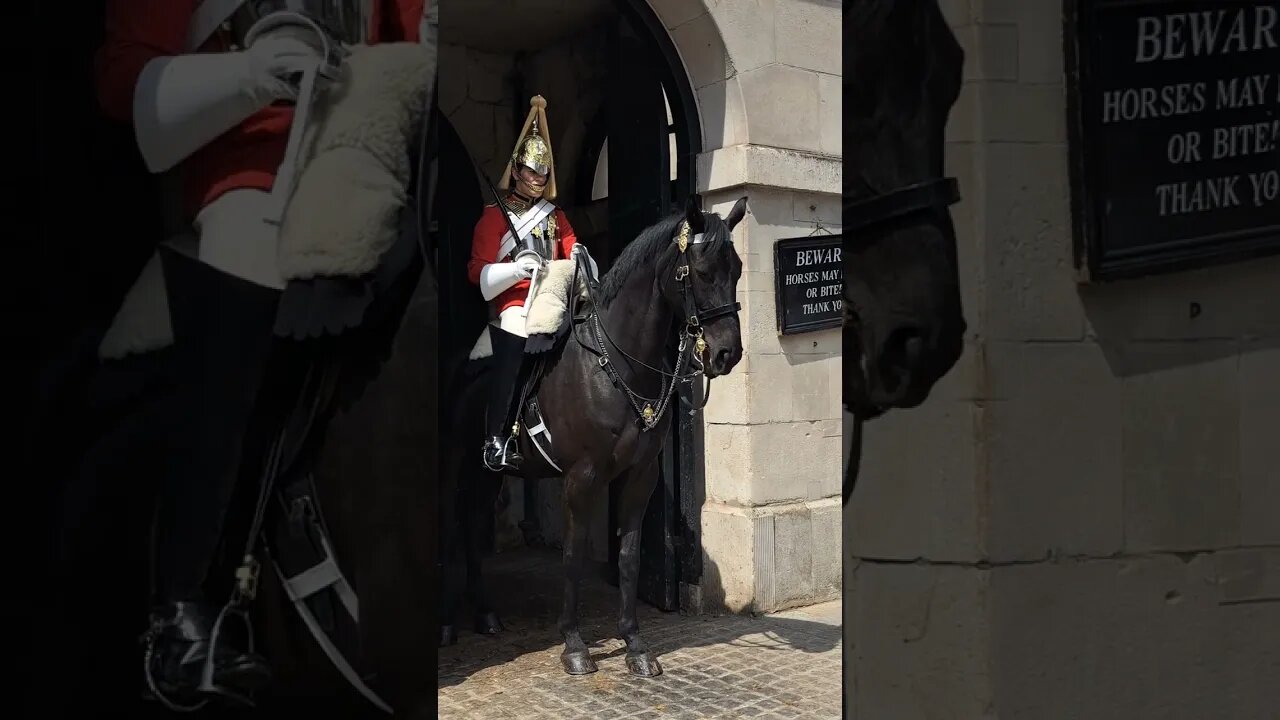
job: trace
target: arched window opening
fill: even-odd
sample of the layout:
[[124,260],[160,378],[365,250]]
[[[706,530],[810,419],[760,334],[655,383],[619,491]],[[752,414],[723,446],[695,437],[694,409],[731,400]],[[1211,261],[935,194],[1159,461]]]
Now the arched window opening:
[[[590,198],[592,202],[608,199],[608,140],[607,135],[602,142],[598,151],[596,166],[594,171]],[[668,99],[665,85],[662,90],[666,115],[669,152],[669,179],[673,182],[677,179],[678,173],[676,128],[674,124],[670,103]]]

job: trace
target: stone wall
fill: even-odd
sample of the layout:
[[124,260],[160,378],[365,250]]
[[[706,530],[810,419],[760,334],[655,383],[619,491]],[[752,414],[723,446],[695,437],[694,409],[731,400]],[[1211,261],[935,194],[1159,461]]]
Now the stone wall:
[[747,195],[749,214],[734,234],[745,267],[739,291],[745,357],[730,375],[717,380],[704,416],[705,504],[702,510],[704,581],[700,595],[706,610],[770,611],[839,597],[840,371],[840,330],[779,337],[775,314],[773,246],[776,239],[840,230],[840,6],[836,1],[780,0],[741,3],[652,2],[679,48],[697,94],[704,131],[704,153],[698,160],[698,181],[707,209],[726,214],[739,197]]
[[1093,287],[1078,285],[1072,260],[1061,3],[1005,0],[944,0],[943,6],[967,54],[965,85],[948,127],[948,170],[959,178],[964,201],[955,208],[969,337],[964,357],[925,405],[867,426],[863,470],[845,527],[846,686],[854,718],[1273,718],[1280,700],[1280,464],[1280,303],[1275,302],[1280,257]]

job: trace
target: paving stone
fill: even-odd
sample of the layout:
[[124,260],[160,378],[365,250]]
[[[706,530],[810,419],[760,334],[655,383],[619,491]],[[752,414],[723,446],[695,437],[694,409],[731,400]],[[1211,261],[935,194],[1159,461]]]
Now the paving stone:
[[841,626],[783,614],[766,616],[691,617],[659,611],[641,603],[639,613],[642,635],[663,666],[664,674],[657,678],[634,678],[626,672],[624,643],[611,637],[617,617],[617,589],[597,579],[584,583],[580,627],[600,671],[588,676],[572,677],[562,672],[559,660],[562,644],[556,626],[560,597],[560,554],[523,550],[497,555],[486,564],[486,584],[508,630],[501,637],[483,637],[467,632],[462,622],[458,645],[441,649],[438,670],[438,718],[589,718],[673,720],[716,718],[816,718],[836,720],[840,715]]

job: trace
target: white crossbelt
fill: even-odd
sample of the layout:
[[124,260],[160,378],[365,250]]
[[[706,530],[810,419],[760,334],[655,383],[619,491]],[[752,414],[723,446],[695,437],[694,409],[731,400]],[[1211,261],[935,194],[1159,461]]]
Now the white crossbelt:
[[528,432],[532,443],[546,461],[559,472],[564,472],[555,462],[542,446],[536,439],[539,434],[544,435],[547,439],[548,444],[552,442],[550,431],[547,427],[543,419],[538,425],[528,428]]
[[197,6],[189,24],[186,45],[187,52],[194,52],[210,38],[222,23],[226,22],[246,0],[205,0]]
[[513,238],[509,228],[504,234],[494,262],[502,262],[516,245],[518,241],[522,240],[540,223],[555,210],[555,206],[543,199],[521,215],[517,216],[513,213],[507,213],[516,229],[518,238]]

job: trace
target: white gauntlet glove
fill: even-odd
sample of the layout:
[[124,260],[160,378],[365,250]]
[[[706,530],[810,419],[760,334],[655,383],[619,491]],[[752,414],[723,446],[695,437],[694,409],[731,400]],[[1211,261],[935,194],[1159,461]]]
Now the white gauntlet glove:
[[492,300],[506,290],[516,284],[519,280],[531,278],[533,271],[539,267],[538,262],[532,258],[526,257],[513,262],[487,264],[481,271],[479,284],[482,294],[486,301]]
[[135,133],[139,148],[148,168],[156,173],[168,170],[199,149],[274,101],[296,99],[297,90],[291,79],[319,63],[321,55],[312,33],[296,28],[282,28],[261,37],[243,52],[199,53],[155,58],[144,67],[135,86],[133,109]]
[[534,272],[538,270],[542,267],[542,263],[532,256],[526,255],[517,259],[514,264],[521,268],[524,273],[523,278],[531,278]]

